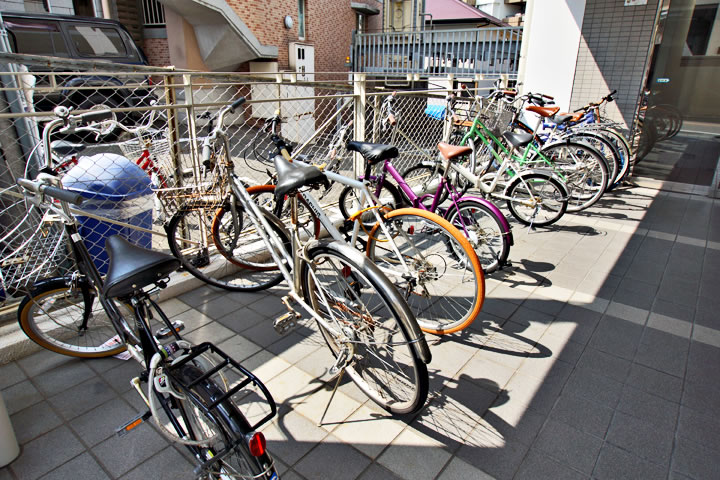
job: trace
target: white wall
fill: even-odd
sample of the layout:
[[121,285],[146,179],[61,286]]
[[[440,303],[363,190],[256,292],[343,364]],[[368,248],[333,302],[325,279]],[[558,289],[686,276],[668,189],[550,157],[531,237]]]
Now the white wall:
[[520,80],[524,84],[520,87],[522,92],[543,93],[555,97],[556,104],[565,112],[569,108],[573,85],[586,0],[529,0],[525,21],[525,33],[523,39],[526,49],[524,71]]

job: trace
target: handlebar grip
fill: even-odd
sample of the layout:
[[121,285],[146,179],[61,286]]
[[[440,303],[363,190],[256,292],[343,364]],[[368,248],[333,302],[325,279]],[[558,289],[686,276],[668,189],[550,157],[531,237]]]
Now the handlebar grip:
[[114,114],[109,110],[100,110],[86,113],[81,115],[81,122],[85,125],[89,125],[90,123],[94,123],[101,122],[105,120],[109,120],[114,118]]
[[30,180],[23,178],[18,178],[17,181],[18,185],[27,190],[44,194],[56,199],[80,206],[84,199],[80,194],[64,189],[48,185],[39,184]]
[[548,100],[554,100],[554,97],[549,95],[543,94],[541,94],[543,98],[547,99]]
[[240,97],[240,98],[233,102],[230,107],[229,110],[230,113],[234,113],[235,109],[245,103],[246,99],[245,97]]

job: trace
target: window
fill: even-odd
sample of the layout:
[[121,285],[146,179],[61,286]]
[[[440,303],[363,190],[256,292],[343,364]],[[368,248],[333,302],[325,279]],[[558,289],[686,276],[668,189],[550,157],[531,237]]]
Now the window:
[[164,27],[165,25],[164,6],[157,0],[142,0],[144,27]]
[[65,42],[57,24],[28,23],[11,21],[5,21],[6,25],[10,34],[13,49],[16,53],[67,57],[68,54]]
[[365,17],[363,14],[359,13],[357,15],[357,23],[356,27],[357,33],[363,33],[365,30]]
[[720,52],[716,51],[708,51],[708,49],[717,13],[718,4],[704,4],[702,5],[696,5],[692,15],[686,42],[686,49],[684,55],[688,56],[709,55],[715,55]]
[[71,40],[77,51],[81,56],[100,57],[122,57],[127,55],[125,46],[119,32],[113,28],[105,28],[82,25],[73,25],[68,28],[68,32]]
[[298,36],[300,39],[304,39],[306,35],[305,29],[305,25],[306,19],[305,20],[306,9],[305,0],[298,0]]

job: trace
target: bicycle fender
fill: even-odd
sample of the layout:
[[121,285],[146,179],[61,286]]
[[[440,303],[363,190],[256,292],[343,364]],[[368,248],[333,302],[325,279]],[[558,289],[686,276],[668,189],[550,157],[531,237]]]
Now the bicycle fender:
[[[489,209],[490,209],[495,216],[499,219],[504,230],[509,239],[511,247],[514,243],[511,227],[506,217],[496,205],[490,201],[486,199],[481,197],[469,196],[464,196],[457,200],[458,205],[464,201],[468,200],[483,204]],[[448,213],[452,210],[448,209]]]
[[564,197],[569,198],[570,194],[568,189],[565,183],[555,173],[548,170],[540,169],[528,169],[520,172],[516,176],[512,181],[508,183],[503,193],[506,195],[511,186],[518,182],[522,176],[525,176],[531,174],[535,174],[542,175],[547,177],[552,178],[558,182],[563,191]]

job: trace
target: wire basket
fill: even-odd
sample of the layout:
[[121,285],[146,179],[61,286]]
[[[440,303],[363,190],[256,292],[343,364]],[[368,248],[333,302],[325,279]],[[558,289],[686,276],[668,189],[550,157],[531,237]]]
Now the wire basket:
[[177,187],[176,177],[171,154],[169,138],[163,133],[158,133],[153,135],[144,135],[132,140],[124,142],[118,144],[124,156],[134,162],[149,174],[153,181],[153,185],[159,189]]
[[481,117],[482,122],[495,137],[500,138],[503,133],[507,131],[515,113],[515,109],[512,105],[502,101],[492,101],[482,110]]
[[17,186],[0,191],[0,221],[3,225],[3,234],[0,238],[0,296],[3,301],[8,297],[15,297],[23,295],[40,279],[63,276],[71,270],[73,265],[67,246],[63,224],[59,219],[48,214],[24,199]]

